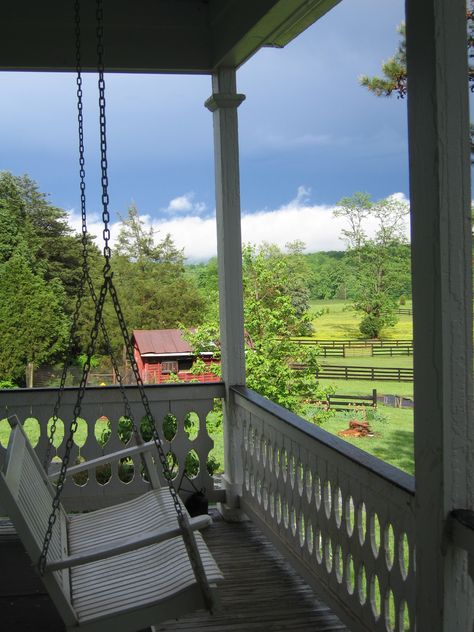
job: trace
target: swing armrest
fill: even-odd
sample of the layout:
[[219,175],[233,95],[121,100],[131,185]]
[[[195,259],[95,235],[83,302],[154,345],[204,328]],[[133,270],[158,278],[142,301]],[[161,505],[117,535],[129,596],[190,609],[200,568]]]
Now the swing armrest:
[[[143,444],[134,446],[96,458],[68,468],[67,471],[67,475],[71,476],[83,471],[108,463],[112,462],[138,454],[141,454],[154,449],[156,444],[152,441]],[[60,470],[58,470],[49,474],[48,475],[49,480],[53,481],[59,477]]]
[[[45,568],[46,573],[86,564],[100,560],[105,559],[165,541],[180,536],[182,532],[179,526],[170,527],[159,529],[153,532],[146,532],[137,536],[125,538],[109,545],[98,547],[92,547],[86,552],[75,555],[68,556],[56,561],[47,564]],[[199,516],[189,521],[190,529],[194,531],[201,529],[209,524],[209,516]]]

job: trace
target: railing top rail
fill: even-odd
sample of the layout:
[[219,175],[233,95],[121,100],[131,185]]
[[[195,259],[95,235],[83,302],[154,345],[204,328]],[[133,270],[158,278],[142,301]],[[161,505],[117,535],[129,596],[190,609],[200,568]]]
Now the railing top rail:
[[[153,401],[172,400],[205,399],[211,397],[220,398],[225,396],[225,387],[223,382],[205,383],[183,383],[144,385],[148,395]],[[36,401],[48,401],[57,395],[57,387],[32,388],[0,389],[0,403],[6,403],[10,400],[25,399],[29,396],[33,396]],[[111,386],[86,387],[85,399],[88,403],[99,402],[104,403],[121,400],[120,389],[116,384]],[[66,404],[73,400],[77,391],[77,387],[65,387],[63,400]],[[129,385],[124,387],[130,399],[134,400],[134,394],[137,389],[136,385]]]
[[338,453],[411,495],[415,495],[415,481],[414,477],[354,446],[336,436],[329,433],[321,428],[306,421],[275,403],[244,386],[235,386],[230,388],[234,394],[253,405],[269,413],[284,423],[294,428]]

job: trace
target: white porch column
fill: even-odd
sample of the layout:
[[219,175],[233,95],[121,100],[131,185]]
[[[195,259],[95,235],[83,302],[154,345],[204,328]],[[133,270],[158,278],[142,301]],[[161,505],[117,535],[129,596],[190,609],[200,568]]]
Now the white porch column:
[[421,632],[472,632],[472,587],[466,573],[466,555],[449,544],[446,529],[446,518],[453,508],[474,509],[473,481],[472,374],[472,311],[469,131],[466,46],[466,0],[407,0],[408,111],[410,155],[410,193],[412,216],[412,250],[413,254],[415,407],[417,629]]
[[242,490],[243,474],[241,455],[242,436],[241,429],[233,409],[233,402],[229,394],[229,386],[245,384],[244,328],[243,314],[242,259],[240,204],[240,191],[237,108],[246,96],[236,93],[236,73],[234,68],[219,68],[212,78],[212,95],[204,104],[213,114],[215,170],[217,238],[220,314],[220,326],[222,361],[222,374],[226,387],[226,398],[224,406],[224,443],[225,473],[224,478],[228,507],[235,508]]

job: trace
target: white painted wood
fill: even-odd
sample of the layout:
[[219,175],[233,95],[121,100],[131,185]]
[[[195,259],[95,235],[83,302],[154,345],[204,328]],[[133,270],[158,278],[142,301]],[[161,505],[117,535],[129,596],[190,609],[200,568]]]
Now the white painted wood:
[[[74,567],[105,559],[172,539],[180,536],[181,532],[181,527],[174,525],[177,520],[173,520],[173,525],[150,532],[144,531],[139,535],[134,535],[113,544],[106,546],[90,546],[86,553],[65,556],[60,560],[49,563],[46,567],[46,572],[51,572],[62,569]],[[189,523],[192,531],[199,530],[209,525],[208,516],[203,516]]]
[[[123,413],[123,404],[120,392],[117,387],[86,388],[81,416],[87,422],[87,436],[84,445],[80,448],[80,455],[87,463],[71,466],[62,495],[63,502],[68,511],[96,510],[104,506],[127,501],[144,493],[150,489],[150,484],[141,475],[143,465],[133,436],[126,446],[118,436],[118,422]],[[169,386],[145,386],[159,432],[163,435],[163,418],[171,412],[177,419],[178,432],[171,442],[164,441],[165,452],[172,451],[178,459],[177,481],[182,474],[186,457],[191,450],[195,451],[199,459],[200,469],[194,482],[197,488],[204,488],[210,501],[222,500],[225,490],[214,489],[214,480],[207,471],[206,463],[213,444],[206,427],[206,417],[213,408],[213,399],[224,395],[224,384],[186,385],[177,384]],[[0,409],[5,416],[14,411],[22,422],[30,416],[39,421],[40,436],[35,451],[42,462],[48,443],[47,424],[57,396],[55,389],[20,389],[0,391]],[[157,474],[152,481],[153,488],[166,484],[155,451],[155,445],[151,444],[147,451],[150,471]],[[69,425],[78,389],[68,388],[64,393],[60,416]],[[132,481],[126,483],[119,479],[118,461],[126,456],[129,448],[134,467],[134,475]],[[143,409],[136,387],[125,387],[136,420],[143,416]],[[199,428],[196,436],[190,438],[186,435],[184,424],[188,412],[195,412],[199,418]],[[99,419],[103,415],[110,421],[111,435],[104,447],[99,446],[94,434],[97,427],[101,432],[107,428],[107,423]],[[105,486],[97,481],[97,468],[102,468],[111,463],[112,477]],[[61,457],[64,450],[64,439],[62,443],[51,455]],[[50,468],[52,480],[56,476],[60,464],[53,463]],[[6,449],[0,445],[0,466],[6,454]],[[71,464],[79,454],[79,449],[74,446]],[[81,481],[72,477],[83,472]],[[115,463],[110,459],[113,452]]]
[[[105,631],[130,632],[204,606],[203,595],[195,577],[178,523],[173,502],[167,490],[160,488],[128,503],[94,512],[72,516],[68,521],[61,505],[53,531],[46,571],[42,579],[68,629],[80,628],[88,632]],[[33,562],[38,560],[50,512],[53,490],[43,469],[20,424],[16,424],[10,437],[5,465],[0,474],[0,497],[7,508],[12,521]],[[206,576],[213,586],[223,578],[200,534],[196,533],[195,538]],[[192,532],[208,525],[210,517],[204,516],[189,521]]]
[[416,500],[417,600],[417,625],[419,630],[441,631],[472,630],[474,598],[466,570],[466,553],[446,543],[445,526],[449,511],[458,508],[472,509],[474,504],[473,469],[474,444],[472,418],[472,313],[469,133],[466,44],[466,0],[410,0],[407,5],[408,107],[410,158],[410,189],[412,228],[414,328]]
[[[414,630],[415,590],[414,541],[414,484],[412,477],[306,422],[247,389],[235,389],[234,396],[244,428],[242,448],[244,468],[244,483],[241,504],[244,511],[259,525],[297,570],[353,632],[386,632],[390,630]],[[405,628],[409,615],[412,627]]]
[[[156,447],[153,441],[151,441],[146,443],[123,449],[113,453],[113,460],[114,462],[123,458],[129,457],[150,451],[156,450]],[[106,455],[85,462],[75,466],[68,467],[68,475],[72,476],[76,474],[101,465],[112,462],[112,455]],[[48,475],[49,480],[53,481],[58,478],[59,472],[57,471]]]
[[224,404],[224,440],[226,503],[232,507],[237,506],[242,484],[242,467],[240,455],[241,431],[237,423],[228,389],[233,385],[243,385],[245,381],[245,362],[242,277],[242,257],[240,203],[240,189],[237,109],[245,97],[236,93],[236,78],[235,69],[221,67],[214,74],[212,80],[213,95],[204,104],[213,113],[216,205],[217,241],[219,285],[220,331],[222,355],[222,374],[226,387],[226,396]]

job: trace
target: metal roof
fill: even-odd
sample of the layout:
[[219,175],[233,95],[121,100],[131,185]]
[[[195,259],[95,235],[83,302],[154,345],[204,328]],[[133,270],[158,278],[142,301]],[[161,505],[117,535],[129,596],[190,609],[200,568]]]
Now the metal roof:
[[186,342],[182,336],[181,330],[177,329],[162,329],[158,330],[133,330],[133,336],[141,356],[146,355],[161,355],[186,354],[193,355],[192,347]]

